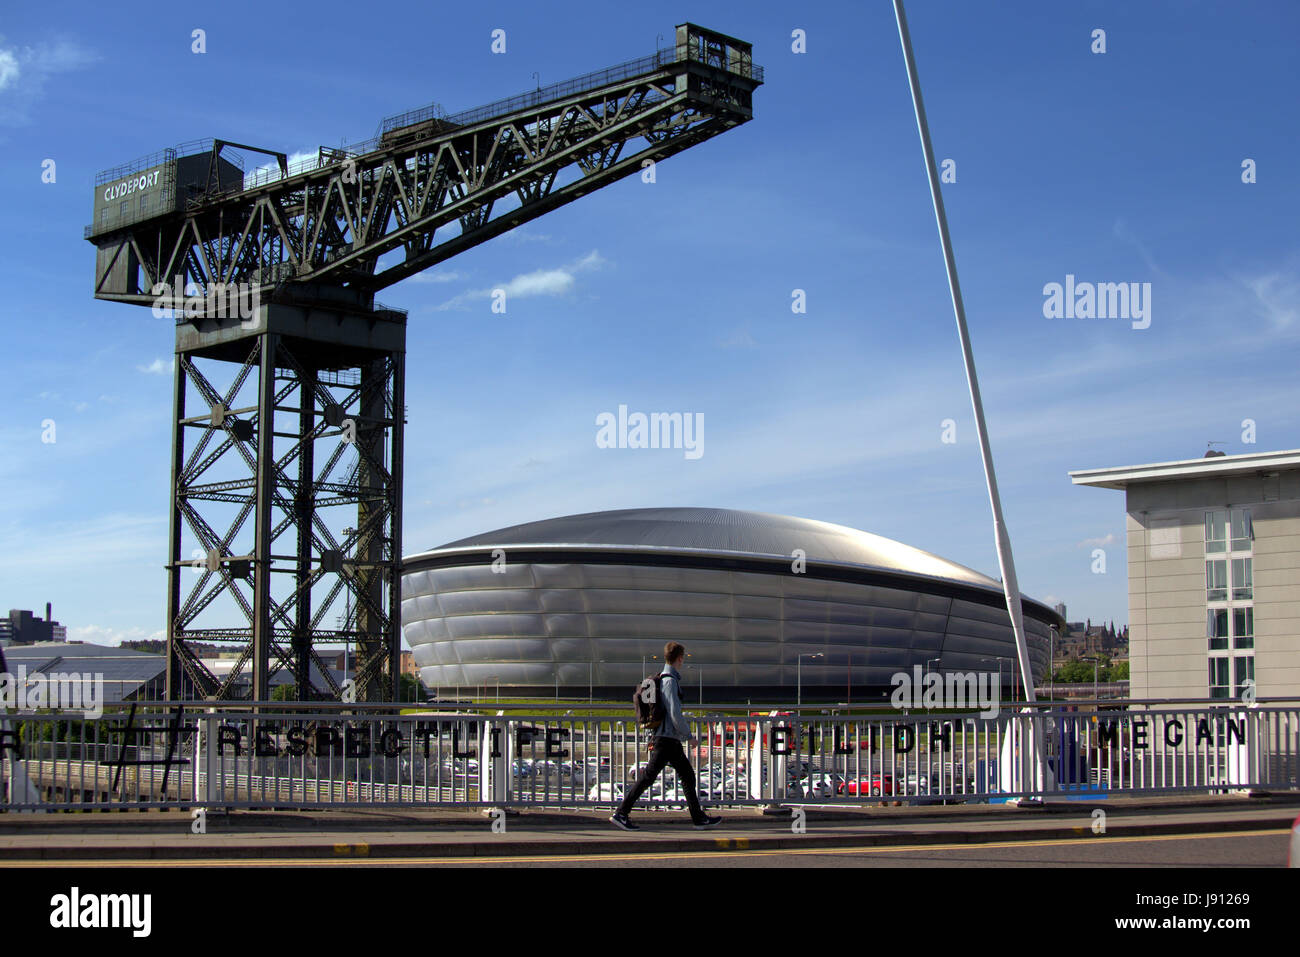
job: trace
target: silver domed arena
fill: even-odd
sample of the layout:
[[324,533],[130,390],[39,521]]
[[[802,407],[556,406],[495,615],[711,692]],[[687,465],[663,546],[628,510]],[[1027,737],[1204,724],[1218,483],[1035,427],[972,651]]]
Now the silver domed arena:
[[[442,696],[498,688],[512,696],[622,699],[644,675],[658,669],[665,642],[678,640],[689,650],[682,676],[686,701],[793,700],[798,683],[805,700],[865,703],[882,698],[899,671],[1000,672],[1009,698],[1016,651],[1002,588],[996,580],[917,548],[848,527],[795,517],[712,508],[650,508],[595,512],[518,525],[467,538],[403,559],[402,628],[425,686]],[[1022,600],[1034,680],[1047,673],[1050,629],[1062,623],[1055,611],[1038,601]]]

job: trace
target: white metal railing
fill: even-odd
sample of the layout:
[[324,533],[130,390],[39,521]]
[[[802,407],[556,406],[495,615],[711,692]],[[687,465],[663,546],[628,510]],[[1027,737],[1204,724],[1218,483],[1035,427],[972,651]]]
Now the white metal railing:
[[[618,804],[648,757],[646,733],[630,720],[600,716],[358,712],[326,707],[313,711],[269,711],[191,704],[134,707],[90,719],[75,713],[10,714],[0,720],[0,807],[14,810],[179,807],[529,806],[600,807]],[[884,714],[802,717],[782,713],[690,716],[695,739],[688,749],[702,802],[708,805],[861,805],[884,801],[916,804],[1155,794],[1296,789],[1300,744],[1300,702],[1263,704],[1132,704],[1011,711],[987,717],[974,713]],[[667,770],[641,800],[648,806],[684,805],[684,783]],[[1045,766],[1036,762],[1040,740]]]

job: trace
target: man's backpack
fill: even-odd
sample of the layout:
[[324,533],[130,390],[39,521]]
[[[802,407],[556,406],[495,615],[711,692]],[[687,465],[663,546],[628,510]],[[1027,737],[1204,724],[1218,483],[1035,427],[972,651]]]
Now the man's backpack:
[[633,695],[634,712],[637,724],[642,728],[653,731],[660,727],[666,715],[666,710],[662,700],[662,674],[646,678],[638,685]]

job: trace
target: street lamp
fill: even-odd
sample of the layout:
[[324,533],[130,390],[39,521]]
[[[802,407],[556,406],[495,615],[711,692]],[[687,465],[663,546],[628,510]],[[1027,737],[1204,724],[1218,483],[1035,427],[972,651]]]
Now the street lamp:
[[[699,673],[693,672],[699,680],[700,686],[699,696],[701,709],[703,702],[702,698],[703,694],[702,669],[697,663],[696,670]],[[684,658],[692,658],[694,654],[687,652]]]
[[1013,698],[1018,692],[1018,683],[1014,671],[1014,664],[1011,659],[1004,656],[995,656],[993,657],[984,657],[980,659],[981,662],[995,660],[999,663],[999,667],[998,671],[999,675],[999,681],[1001,682],[1001,665],[1004,660],[1012,665],[1008,669],[1013,674]]
[[1055,669],[1054,646],[1054,640],[1057,634],[1056,626],[1053,625],[1049,630],[1049,700],[1054,701],[1054,675]]
[[813,654],[806,654],[797,656],[797,706],[801,706],[802,702],[801,695],[801,664],[803,656],[812,659],[825,657],[823,653],[815,653]]
[[593,660],[589,660],[589,706],[594,700],[594,685],[593,681],[594,665],[596,663],[606,663],[601,659],[597,659]]
[[[928,659],[926,663],[926,669],[929,673],[931,663],[941,663],[941,657],[935,657],[937,658]],[[941,679],[940,686],[940,701],[944,701],[944,693]],[[942,671],[940,666],[937,672],[942,680]]]

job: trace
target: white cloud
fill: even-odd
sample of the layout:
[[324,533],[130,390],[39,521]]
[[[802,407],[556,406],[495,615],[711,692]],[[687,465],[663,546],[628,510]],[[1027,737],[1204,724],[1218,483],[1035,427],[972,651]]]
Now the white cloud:
[[1162,277],[1168,275],[1156,263],[1149,250],[1143,242],[1133,233],[1124,220],[1118,219],[1113,226],[1113,233],[1119,239],[1130,244],[1136,249],[1143,260],[1152,273]]
[[104,646],[119,646],[126,640],[165,640],[166,634],[165,630],[149,631],[140,627],[120,628],[90,624],[82,626],[68,626],[68,639]]
[[141,365],[137,365],[137,370],[143,373],[163,375],[170,374],[173,368],[174,360],[164,360],[161,358],[157,358],[147,366]]
[[757,344],[748,329],[739,329],[730,336],[720,341],[719,344],[721,348],[728,349],[744,348],[749,349],[756,348]]
[[550,242],[551,238],[550,234],[544,234],[528,232],[525,227],[518,227],[508,231],[497,241],[502,242],[523,243],[540,242]]
[[1240,282],[1255,296],[1255,311],[1269,321],[1275,330],[1290,329],[1296,325],[1300,310],[1300,282],[1295,273],[1288,274],[1279,271],[1261,275],[1241,278]]
[[563,269],[553,269],[551,270],[541,270],[517,276],[501,287],[509,297],[525,297],[537,295],[554,295],[570,291],[575,281],[572,273]]
[[14,51],[0,48],[0,92],[17,82],[21,72],[18,61]]
[[410,282],[422,284],[434,284],[458,281],[466,278],[462,273],[454,271],[425,270],[410,277]]
[[466,308],[469,303],[490,298],[499,290],[504,291],[508,305],[509,299],[560,295],[570,292],[575,286],[577,273],[600,268],[608,262],[595,249],[572,263],[558,268],[542,269],[517,275],[506,282],[490,287],[466,291],[433,308],[437,311]]
[[1113,532],[1101,537],[1086,539],[1078,543],[1078,547],[1099,547],[1114,544],[1118,541],[1116,536]]
[[53,75],[80,69],[95,62],[99,56],[74,42],[66,40],[39,43],[34,46],[7,45],[0,37],[0,91],[6,95],[0,102],[0,122],[18,124],[27,122],[29,110],[42,95],[47,81]]
[[[307,164],[309,160],[314,164],[319,158],[319,147],[292,152],[286,156],[286,163],[291,172],[300,165]],[[273,158],[268,162],[245,170],[245,180],[246,184],[254,176],[271,172],[278,173],[279,169],[278,160]]]

